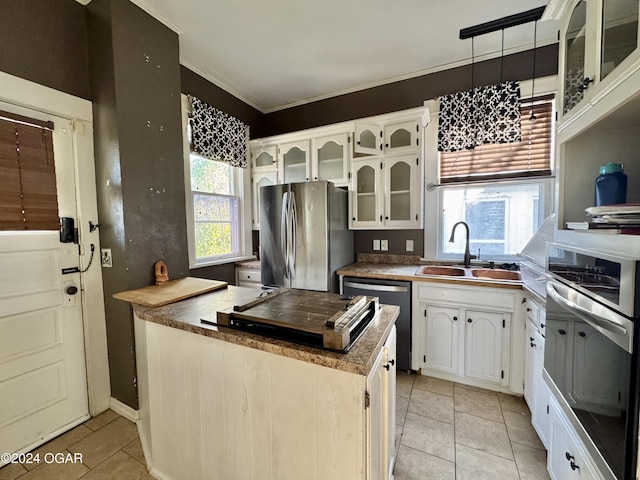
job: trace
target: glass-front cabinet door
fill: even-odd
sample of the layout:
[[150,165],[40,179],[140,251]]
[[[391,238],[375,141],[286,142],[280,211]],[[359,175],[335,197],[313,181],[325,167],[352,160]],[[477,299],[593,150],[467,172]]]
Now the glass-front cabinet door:
[[600,80],[604,79],[608,74],[637,49],[638,43],[638,16],[640,0],[602,0],[602,24],[600,70]]
[[384,148],[386,154],[393,154],[416,151],[419,146],[419,141],[418,137],[419,133],[419,124],[413,121],[400,123],[385,125],[384,130]]
[[310,180],[309,145],[309,141],[301,141],[282,144],[279,147],[279,152],[281,164],[282,179],[283,183],[304,182]]
[[333,135],[313,139],[313,147],[312,176],[313,180],[327,180],[332,182],[337,186],[347,186],[349,182],[348,176],[350,155],[349,156],[350,144],[350,136],[347,132],[342,134]]
[[415,155],[406,155],[395,157],[385,158],[385,205],[384,218],[385,226],[392,228],[404,228],[419,227],[419,207],[418,203],[419,193],[419,161]]
[[352,161],[351,207],[350,228],[373,228],[378,227],[383,224],[381,199],[382,195],[382,187],[381,176],[383,172],[382,167],[382,159],[376,158],[374,159],[360,159]]
[[277,173],[275,170],[270,172],[254,173],[252,179],[252,229],[259,230],[260,197],[260,187],[274,185],[277,183]]
[[594,72],[589,70],[589,63],[587,57],[588,50],[587,45],[587,23],[588,3],[597,1],[595,0],[580,0],[572,12],[564,37],[564,58],[563,113],[567,113],[570,110],[582,100],[584,96],[584,91],[593,80]]
[[276,154],[277,148],[274,144],[273,146],[261,147],[257,148],[252,151],[252,167],[254,172],[277,170],[277,161]]
[[379,125],[356,123],[355,130],[354,151],[361,154],[378,155],[382,154],[383,146],[382,129]]

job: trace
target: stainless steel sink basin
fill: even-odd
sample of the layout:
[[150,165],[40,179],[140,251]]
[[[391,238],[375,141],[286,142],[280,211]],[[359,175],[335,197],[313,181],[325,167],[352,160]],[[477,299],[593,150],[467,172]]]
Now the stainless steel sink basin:
[[473,277],[500,280],[521,280],[520,272],[516,271],[497,269],[473,269],[471,273]]
[[450,267],[444,266],[422,266],[418,268],[415,274],[418,275],[427,275],[450,276],[465,276],[466,272],[463,268]]

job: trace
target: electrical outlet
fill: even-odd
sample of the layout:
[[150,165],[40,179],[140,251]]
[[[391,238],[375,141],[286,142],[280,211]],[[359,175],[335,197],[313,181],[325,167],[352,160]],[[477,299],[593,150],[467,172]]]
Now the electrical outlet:
[[112,267],[112,258],[111,249],[107,248],[103,248],[105,249],[101,249],[101,263],[102,267],[106,267],[108,268]]
[[388,240],[381,240],[380,242],[381,250],[384,251],[388,251]]
[[374,239],[373,242],[373,250],[375,251],[379,251],[380,249],[380,240]]
[[412,240],[406,240],[406,251],[408,252],[412,252],[414,249],[414,241]]

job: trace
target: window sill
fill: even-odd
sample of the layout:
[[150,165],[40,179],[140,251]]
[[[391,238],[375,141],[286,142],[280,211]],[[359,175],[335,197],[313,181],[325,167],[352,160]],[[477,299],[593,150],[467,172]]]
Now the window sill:
[[253,255],[242,255],[244,256],[231,257],[222,259],[214,260],[199,262],[195,264],[190,264],[190,269],[197,269],[199,268],[213,266],[226,264],[239,262],[241,261],[254,260],[257,258]]

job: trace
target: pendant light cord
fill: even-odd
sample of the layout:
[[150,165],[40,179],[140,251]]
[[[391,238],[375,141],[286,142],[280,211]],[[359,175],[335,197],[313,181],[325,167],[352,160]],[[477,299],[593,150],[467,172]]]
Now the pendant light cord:
[[533,67],[532,76],[532,84],[531,105],[531,109],[529,121],[533,122],[537,119],[533,111],[534,104],[535,86],[536,60],[537,35],[537,19],[534,22],[534,30],[533,53],[533,59],[532,63]]

